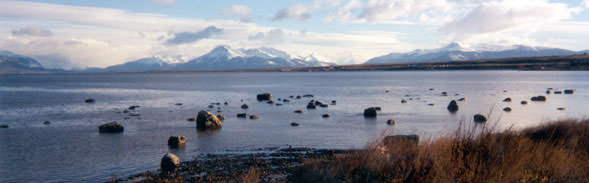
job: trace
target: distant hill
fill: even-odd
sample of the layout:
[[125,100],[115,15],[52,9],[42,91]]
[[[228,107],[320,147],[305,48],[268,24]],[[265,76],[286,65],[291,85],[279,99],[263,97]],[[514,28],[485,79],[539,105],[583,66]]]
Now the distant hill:
[[[132,61],[122,64],[111,66],[102,70],[111,71],[139,71],[162,70],[168,70],[173,68],[176,64],[184,62],[181,58],[165,57],[153,56],[155,57],[143,58],[138,60]],[[87,71],[100,71],[95,68],[92,69]]]
[[0,73],[36,73],[53,72],[59,70],[53,70],[45,69],[38,61],[34,59],[29,57],[16,54],[9,51],[0,51]]
[[392,53],[370,59],[364,63],[366,64],[387,63],[431,62],[446,61],[461,61],[468,60],[491,59],[511,58],[530,57],[561,56],[580,54],[587,52],[587,51],[576,52],[574,51],[556,48],[538,47],[520,45],[506,46],[481,45],[473,47],[466,47],[458,43],[452,43],[444,47],[436,49],[418,49],[410,52],[402,53]]
[[[215,48],[206,54],[188,61],[185,61],[179,57],[154,57],[144,58],[122,64],[111,66],[104,69],[102,71],[139,71],[162,70],[226,70],[249,69],[278,68],[281,67],[315,67],[335,65],[335,64],[320,61],[311,55],[306,57],[294,57],[283,51],[271,48],[237,49],[233,49],[226,45],[222,45]],[[94,68],[86,71],[100,71],[99,69]]]

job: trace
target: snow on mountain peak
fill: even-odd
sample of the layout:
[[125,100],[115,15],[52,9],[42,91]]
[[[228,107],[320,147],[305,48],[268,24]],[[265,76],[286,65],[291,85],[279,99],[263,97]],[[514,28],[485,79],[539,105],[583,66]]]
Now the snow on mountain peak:
[[226,45],[222,45],[215,47],[213,50],[205,55],[207,57],[226,57],[231,58],[240,57],[244,57],[245,55],[244,53],[239,50],[235,50],[230,47]]

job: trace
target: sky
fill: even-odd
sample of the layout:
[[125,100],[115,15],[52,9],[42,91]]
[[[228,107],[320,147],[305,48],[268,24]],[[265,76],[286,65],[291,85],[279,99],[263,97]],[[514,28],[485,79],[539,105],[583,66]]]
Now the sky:
[[455,41],[464,45],[525,45],[563,48],[577,51],[589,49],[589,0],[298,0],[230,0],[224,1],[190,0],[61,0],[9,1],[0,0],[0,49],[33,57],[49,68],[80,69],[91,67],[104,67],[153,56],[178,57],[188,60],[205,54],[218,45],[227,45],[233,48],[247,48],[270,47],[282,50],[292,55],[306,56],[313,55],[321,60],[341,64],[362,63],[371,58],[393,52],[405,52],[417,49],[439,48]]

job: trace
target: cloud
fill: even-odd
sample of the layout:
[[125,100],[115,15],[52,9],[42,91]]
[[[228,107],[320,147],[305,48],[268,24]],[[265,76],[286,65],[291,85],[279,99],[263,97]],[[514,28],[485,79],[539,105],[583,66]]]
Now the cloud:
[[248,6],[238,5],[234,5],[229,8],[223,9],[222,11],[224,15],[229,16],[244,18],[246,18],[250,16],[250,12],[251,10]]
[[398,19],[404,17],[415,15],[419,15],[426,10],[434,8],[437,9],[442,9],[447,8],[450,6],[448,2],[444,0],[368,0],[364,7],[360,13],[357,18],[369,22],[374,22],[393,21]]
[[311,12],[313,8],[311,7],[300,4],[296,4],[296,5],[281,9],[276,13],[272,19],[274,21],[282,20],[286,19],[290,19],[302,21],[307,20],[311,17]]
[[581,10],[577,8],[569,8],[565,3],[551,3],[544,0],[518,1],[505,1],[499,2],[491,2],[483,3],[476,7],[463,17],[457,19],[442,26],[440,30],[446,33],[453,33],[459,36],[464,36],[470,34],[477,34],[492,33],[514,28],[534,25],[538,25],[557,22],[563,20],[569,19],[573,15]]
[[210,26],[198,32],[181,32],[175,33],[173,34],[173,38],[168,39],[166,42],[167,44],[172,45],[191,43],[217,35],[222,33],[224,29],[220,29],[214,26]]
[[15,36],[27,36],[46,37],[50,37],[54,35],[54,33],[49,30],[44,29],[37,27],[27,27],[16,30],[12,30],[12,35]]
[[259,41],[261,41],[266,44],[279,44],[285,42],[285,34],[283,30],[279,29],[273,29],[267,32],[259,32],[253,35],[248,36],[248,40]]
[[589,0],[585,0],[582,2],[582,6],[586,7],[584,8],[589,8]]
[[176,3],[176,0],[152,0],[152,2],[153,2],[160,5],[171,5]]

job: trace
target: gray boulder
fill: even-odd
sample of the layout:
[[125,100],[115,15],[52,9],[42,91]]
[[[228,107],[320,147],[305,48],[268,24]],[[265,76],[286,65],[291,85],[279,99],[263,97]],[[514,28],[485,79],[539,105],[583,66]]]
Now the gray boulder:
[[447,107],[447,110],[453,113],[454,112],[458,111],[459,107],[457,104],[458,103],[454,100],[452,100]]
[[184,145],[186,141],[186,137],[184,136],[170,136],[168,140],[168,146],[175,148],[176,148],[180,147]]
[[104,124],[100,126],[99,127],[99,132],[102,133],[119,133],[124,131],[124,128],[121,123],[117,122],[112,122],[110,123]]
[[487,118],[484,116],[480,114],[475,114],[473,117],[474,122],[479,123],[483,123],[487,121]]
[[198,113],[196,121],[197,129],[209,129],[218,128],[222,127],[222,122],[213,114],[209,112],[202,110]]
[[257,100],[262,101],[266,100],[267,101],[271,101],[272,99],[272,94],[270,93],[264,93],[262,94],[258,94],[257,96]]
[[162,158],[161,163],[161,168],[162,172],[168,173],[171,172],[175,172],[179,166],[180,164],[180,159],[175,155],[171,153],[168,153]]
[[363,114],[365,118],[366,117],[369,118],[373,118],[377,117],[377,109],[375,107],[372,107],[365,109]]

